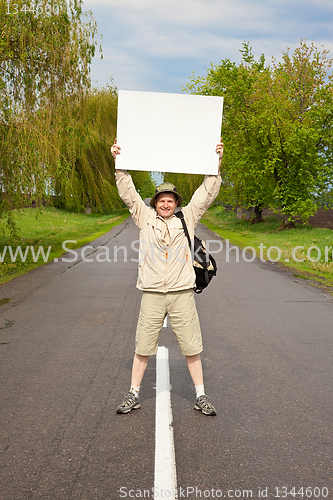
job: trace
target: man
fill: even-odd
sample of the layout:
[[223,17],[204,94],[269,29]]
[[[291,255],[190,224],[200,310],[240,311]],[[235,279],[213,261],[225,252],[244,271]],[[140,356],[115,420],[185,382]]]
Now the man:
[[[196,400],[194,408],[206,415],[216,415],[216,410],[205,394],[201,359],[202,341],[199,321],[194,298],[195,274],[191,260],[191,253],[181,220],[174,215],[176,207],[180,207],[183,201],[175,186],[170,183],[164,183],[158,186],[150,203],[151,207],[147,207],[136,190],[129,172],[117,169],[115,173],[117,188],[122,199],[128,207],[135,223],[140,228],[140,257],[137,286],[143,293],[136,333],[135,350],[132,369],[131,387],[124,400],[117,408],[117,413],[127,413],[134,409],[140,409],[139,391],[142,379],[148,363],[149,356],[157,353],[159,334],[167,314],[180,346],[181,352],[185,355],[188,367],[196,392]],[[194,238],[194,230],[200,219],[218,194],[221,182],[220,174],[206,176],[202,184],[193,195],[189,204],[182,209],[190,236]],[[121,149],[116,140],[110,151],[115,160]],[[223,154],[223,145],[221,141],[216,147],[220,167]]]

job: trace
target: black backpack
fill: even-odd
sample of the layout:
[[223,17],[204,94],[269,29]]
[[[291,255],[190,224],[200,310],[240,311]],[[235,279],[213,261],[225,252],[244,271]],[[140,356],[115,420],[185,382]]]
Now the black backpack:
[[[217,270],[217,265],[215,259],[209,254],[207,254],[205,243],[204,241],[199,239],[195,234],[194,237],[194,257],[193,266],[196,276],[196,286],[194,289],[194,293],[201,293],[203,289],[207,287],[213,277],[216,276]],[[192,251],[191,241],[190,237],[184,217],[184,213],[180,210],[174,214],[181,220],[186,237],[187,237],[190,249]]]

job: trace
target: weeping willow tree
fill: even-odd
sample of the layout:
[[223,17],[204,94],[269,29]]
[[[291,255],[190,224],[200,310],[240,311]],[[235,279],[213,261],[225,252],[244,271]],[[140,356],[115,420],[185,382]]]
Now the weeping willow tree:
[[109,147],[115,135],[116,111],[116,95],[114,89],[108,88],[102,91],[91,90],[89,73],[91,61],[98,46],[98,32],[96,23],[91,12],[82,13],[82,0],[72,0],[68,3],[64,0],[51,1],[36,8],[30,7],[25,0],[16,0],[15,5],[1,0],[0,38],[0,215],[7,214],[10,222],[12,209],[21,207],[34,200],[37,204],[54,194],[66,208],[80,210],[88,205],[97,209],[110,209],[120,205],[111,175],[113,167]]
[[82,102],[77,102],[75,106],[71,109],[71,113],[65,114],[62,118],[62,125],[59,138],[59,148],[61,155],[58,159],[57,167],[53,172],[53,179],[52,184],[57,202],[59,206],[79,211],[89,207],[95,211],[110,210],[121,206],[121,202],[115,185],[114,174],[114,163],[110,151],[111,146],[115,137],[117,116],[117,97],[116,90],[110,86],[105,89],[91,89],[85,95]]

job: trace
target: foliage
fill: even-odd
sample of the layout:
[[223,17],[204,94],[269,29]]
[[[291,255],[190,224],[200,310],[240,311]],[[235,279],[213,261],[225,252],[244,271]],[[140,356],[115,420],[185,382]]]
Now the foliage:
[[168,173],[164,173],[164,182],[170,182],[176,186],[178,192],[182,195],[185,205],[189,202],[194,192],[200,185],[203,181],[204,177],[203,175],[195,174],[190,174]]
[[[0,201],[0,213],[7,212],[7,223],[14,228],[14,220],[10,213],[12,209],[28,205],[33,201],[39,204],[50,198],[57,207],[78,211],[83,211],[89,208],[94,212],[110,211],[122,206],[115,184],[113,159],[110,153],[110,148],[115,137],[117,116],[117,90],[112,86],[99,90],[91,88],[89,72],[91,61],[97,46],[97,26],[91,12],[82,13],[83,0],[70,1],[60,0],[48,2],[54,12],[48,15],[41,9],[27,9],[25,0],[17,0],[15,4],[3,4],[0,25],[0,177],[2,195]],[[154,187],[149,173],[143,172],[133,174],[137,187],[144,196],[151,196]],[[60,11],[55,11],[56,4],[60,7]]]
[[121,207],[121,202],[115,186],[114,174],[114,165],[110,150],[115,135],[117,116],[117,97],[116,90],[110,86],[105,89],[92,89],[84,95],[82,102],[73,106],[71,112],[63,120],[63,125],[60,130],[59,139],[59,148],[61,155],[57,162],[56,169],[52,171],[52,186],[58,206],[71,210],[81,211],[89,207],[94,211],[108,211]]
[[[105,136],[114,125],[115,107],[115,98],[110,89],[98,93],[90,89],[90,64],[96,49],[97,26],[91,12],[83,14],[81,0],[76,0],[67,6],[66,0],[50,1],[50,6],[60,5],[60,11],[49,15],[41,10],[26,9],[24,0],[16,0],[17,14],[7,14],[7,5],[3,1],[0,24],[0,171],[2,196],[0,202],[1,212],[24,206],[33,200],[39,203],[53,194],[60,195],[63,206],[81,211],[87,204],[97,209],[113,209],[120,203],[110,178],[111,161],[107,165],[103,155],[96,156],[97,147],[105,151],[107,147]],[[104,128],[99,125],[106,120],[101,113],[110,111],[114,114]]]
[[282,62],[273,61],[272,67],[266,67],[264,54],[256,62],[248,43],[243,44],[241,64],[237,65],[226,58],[217,65],[211,65],[205,77],[192,77],[183,90],[196,94],[224,96],[223,140],[225,147],[223,163],[223,184],[219,198],[225,202],[249,208],[255,206],[260,211],[265,205],[280,210],[291,220],[300,217],[305,220],[316,211],[316,200],[326,196],[331,189],[332,177],[332,129],[333,121],[332,94],[333,90],[331,68],[332,61],[328,59],[326,50],[320,51],[302,41],[291,57],[288,51],[283,54]]
[[131,171],[130,173],[137,190],[141,196],[142,199],[151,198],[155,191],[155,184],[153,180],[150,172],[142,171]]
[[[328,59],[326,50],[319,51],[313,44],[308,46],[302,41],[291,56],[287,51],[280,63],[273,62],[273,68],[268,82],[268,93],[260,92],[260,98],[265,110],[266,125],[271,129],[267,133],[269,145],[269,155],[267,155],[266,164],[274,176],[276,182],[274,194],[276,205],[282,207],[283,212],[293,218],[299,216],[305,220],[317,210],[313,195],[322,196],[332,183],[332,152],[333,112],[333,81],[331,72],[332,60]],[[261,80],[257,84],[260,88]]]

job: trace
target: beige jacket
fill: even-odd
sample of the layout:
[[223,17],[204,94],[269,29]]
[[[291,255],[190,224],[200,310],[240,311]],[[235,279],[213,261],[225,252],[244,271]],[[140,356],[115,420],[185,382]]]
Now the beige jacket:
[[[140,230],[140,239],[138,259],[139,263],[137,288],[144,291],[167,292],[195,288],[195,274],[193,268],[189,246],[182,225],[181,220],[174,215],[168,218],[161,218],[155,210],[145,204],[136,190],[129,172],[117,170],[115,175],[119,195],[130,210],[133,220]],[[194,230],[200,219],[218,194],[222,177],[218,176],[206,176],[201,186],[195,191],[189,204],[182,209],[190,236],[194,238]]]

